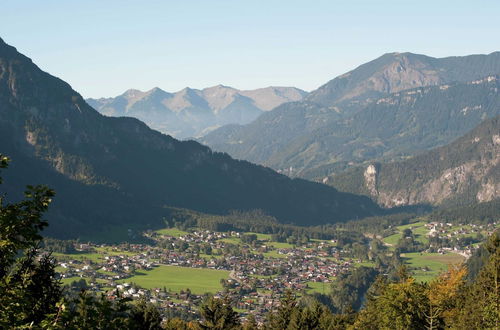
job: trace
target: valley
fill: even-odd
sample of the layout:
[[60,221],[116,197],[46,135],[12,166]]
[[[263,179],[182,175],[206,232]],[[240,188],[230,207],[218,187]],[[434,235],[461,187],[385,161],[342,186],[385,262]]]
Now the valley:
[[11,2],[2,5],[0,49],[0,329],[215,330],[500,329],[500,54],[495,43],[499,30],[496,4],[456,3],[378,3],[210,2],[145,2],[67,2],[63,3]]
[[[56,269],[63,283],[74,291],[85,287],[91,290],[104,293],[110,298],[120,295],[134,299],[145,299],[159,305],[165,314],[188,315],[198,318],[197,312],[204,295],[229,296],[235,309],[245,318],[251,313],[260,321],[264,321],[266,314],[279,304],[286,291],[290,289],[301,295],[321,294],[329,295],[337,278],[350,274],[360,266],[382,270],[384,266],[375,261],[378,253],[390,256],[397,253],[416,281],[430,282],[451,265],[460,264],[472,255],[484,238],[500,227],[500,222],[476,225],[471,225],[431,222],[421,218],[416,222],[387,228],[381,239],[372,238],[366,244],[373,246],[383,243],[378,252],[373,250],[360,252],[357,243],[341,246],[337,240],[305,239],[291,243],[273,241],[273,235],[253,232],[216,232],[199,228],[170,228],[144,233],[154,244],[128,244],[106,245],[73,243],[68,253],[52,252],[59,265]],[[416,252],[397,252],[402,245],[401,240],[414,239],[423,244]],[[56,250],[62,245],[57,241],[49,242],[46,251]]]

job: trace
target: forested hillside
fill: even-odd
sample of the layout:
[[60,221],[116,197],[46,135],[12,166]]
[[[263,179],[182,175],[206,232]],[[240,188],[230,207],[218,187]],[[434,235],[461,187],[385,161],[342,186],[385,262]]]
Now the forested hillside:
[[355,168],[340,174],[330,177],[329,183],[341,190],[367,194],[384,206],[407,205],[425,203],[436,205],[466,205],[472,203],[492,201],[500,196],[500,115],[485,121],[467,134],[450,144],[400,162],[384,163],[372,163],[366,166]]
[[483,120],[500,114],[500,96],[498,92],[500,81],[498,76],[490,76],[465,83],[454,83],[438,86],[417,88],[394,93],[371,102],[360,110],[347,114],[335,107],[324,107],[308,101],[285,104],[270,112],[266,113],[250,124],[243,126],[232,126],[224,127],[205,136],[201,141],[217,150],[227,152],[234,157],[264,164],[292,176],[311,178],[324,177],[365,161],[401,159],[451,142],[476,126]]
[[292,180],[269,169],[242,161],[233,160],[226,154],[213,152],[208,148],[192,141],[181,142],[151,129],[137,119],[105,117],[86,104],[82,97],[65,82],[42,71],[28,58],[18,53],[16,49],[0,41],[0,150],[13,160],[13,170],[5,178],[6,189],[14,196],[20,196],[19,186],[31,183],[43,183],[55,188],[63,196],[55,203],[51,216],[51,232],[56,235],[70,237],[107,231],[127,233],[127,228],[158,226],[162,224],[162,217],[169,214],[168,207],[172,206],[212,213],[224,214],[232,210],[244,210],[261,209],[282,221],[305,225],[333,222],[379,213],[378,207],[367,198],[339,192],[330,187],[302,180]]

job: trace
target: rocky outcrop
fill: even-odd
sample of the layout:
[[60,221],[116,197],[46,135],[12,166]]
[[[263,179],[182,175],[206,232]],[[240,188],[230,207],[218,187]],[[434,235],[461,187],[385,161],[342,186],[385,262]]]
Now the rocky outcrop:
[[381,205],[388,207],[407,205],[424,204],[440,205],[449,202],[457,204],[471,202],[486,202],[500,197],[500,134],[500,116],[485,122],[464,137],[459,139],[452,144],[402,162],[387,164],[381,164],[378,168],[373,164],[366,167],[363,174],[365,187],[371,196]]

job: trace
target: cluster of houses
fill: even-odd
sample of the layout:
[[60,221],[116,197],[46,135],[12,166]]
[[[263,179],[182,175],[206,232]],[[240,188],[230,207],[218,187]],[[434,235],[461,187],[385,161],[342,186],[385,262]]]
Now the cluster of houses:
[[[148,290],[137,286],[129,279],[137,272],[151,269],[160,265],[167,265],[197,268],[217,269],[230,271],[230,277],[223,282],[223,289],[215,296],[230,296],[239,310],[250,310],[260,318],[277,306],[283,293],[289,288],[297,292],[307,291],[311,282],[323,282],[327,292],[331,281],[342,272],[346,272],[357,261],[347,258],[342,258],[341,253],[332,242],[321,241],[311,242],[302,247],[273,248],[270,242],[263,241],[250,246],[240,241],[241,234],[236,232],[222,233],[207,231],[197,231],[178,237],[163,235],[150,235],[159,243],[154,245],[138,244],[126,244],[111,246],[87,244],[77,247],[78,250],[93,253],[101,253],[103,257],[88,259],[70,255],[58,258],[62,278],[67,280],[85,278],[90,289],[107,293],[108,298],[127,297],[134,299],[143,299],[157,304],[161,308],[195,314],[202,297],[186,292],[169,292],[165,287]],[[214,255],[206,254],[207,247]],[[270,250],[275,253],[269,255]]]
[[[443,241],[448,246],[440,246],[437,250],[437,252],[443,254],[451,252],[459,254],[468,259],[478,247],[478,242],[473,241],[475,237],[486,237],[492,234],[496,229],[500,227],[500,222],[495,222],[487,224],[457,224],[438,222],[431,222],[424,225],[429,231],[427,235],[434,238],[441,238],[442,243]],[[466,242],[466,244],[460,244],[460,239]],[[468,240],[464,240],[464,238],[471,238]]]

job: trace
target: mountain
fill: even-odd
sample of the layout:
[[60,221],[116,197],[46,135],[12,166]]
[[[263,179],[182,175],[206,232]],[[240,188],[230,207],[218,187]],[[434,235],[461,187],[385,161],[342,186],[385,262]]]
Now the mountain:
[[[218,151],[228,152],[233,157],[265,165],[293,176],[312,178],[329,175],[347,168],[352,165],[375,159],[396,159],[409,156],[445,144],[462,135],[485,119],[500,114],[500,99],[498,94],[500,67],[500,52],[487,55],[477,55],[440,59],[433,59],[422,55],[408,54],[387,54],[331,81],[310,94],[302,101],[284,104],[262,115],[253,122],[246,125],[232,125],[219,128],[198,140]],[[430,85],[401,90],[414,85]],[[419,72],[421,79],[415,79],[415,72]],[[383,89],[380,81],[386,82]],[[453,79],[461,81],[446,82]]]
[[500,52],[495,52],[488,55],[474,55],[459,57],[436,58],[406,52],[408,53],[388,53],[330,81],[309,94],[306,100],[325,106],[331,106],[348,101],[365,103],[371,99],[413,88],[446,84],[454,82],[465,82],[482,78],[488,75],[500,73]]
[[[232,159],[226,154],[214,152],[194,141],[182,142],[153,130],[137,119],[106,117],[95,110],[65,82],[42,71],[26,57],[0,39],[0,152],[13,159],[10,169],[1,173],[5,180],[1,188],[12,199],[19,198],[25,184],[46,184],[55,189],[58,194],[48,216],[50,224],[49,234],[59,237],[95,237],[99,234],[110,240],[110,233],[116,237],[131,230],[163,226],[163,217],[170,217],[172,208],[182,208],[216,214],[225,214],[232,210],[249,210],[260,209],[282,222],[304,225],[328,223],[380,213],[379,207],[366,197],[340,192],[328,186],[298,179],[291,179],[264,167]],[[146,100],[139,92],[129,91],[128,97],[141,99],[154,104],[163,93],[160,89],[148,93]],[[194,108],[202,102],[197,93],[187,90],[183,99],[190,98]]]
[[366,166],[351,169],[344,173],[330,177],[328,183],[342,190],[363,193],[370,196],[386,207],[419,204],[446,205],[465,205],[480,202],[488,202],[500,197],[500,115],[485,121],[462,137],[450,144],[422,154],[403,161],[388,163],[372,163]]
[[263,112],[268,111],[285,102],[301,100],[308,93],[293,87],[272,87],[243,91],[221,85],[199,90],[187,88],[175,93],[169,93],[157,88],[144,92],[132,89],[127,91],[123,94],[113,98],[87,99],[87,103],[103,114],[110,116],[129,116],[137,118],[143,121],[153,128],[178,138],[186,138],[200,136],[218,127],[228,124],[245,124],[254,120]]

